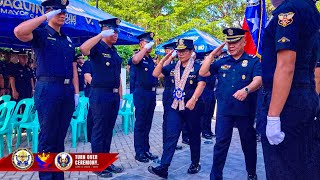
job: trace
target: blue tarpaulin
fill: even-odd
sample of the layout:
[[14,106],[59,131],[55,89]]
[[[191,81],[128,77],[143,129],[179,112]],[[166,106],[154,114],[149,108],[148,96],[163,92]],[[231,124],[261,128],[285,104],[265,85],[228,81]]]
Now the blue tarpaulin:
[[[14,37],[13,31],[14,27],[25,20],[39,16],[45,13],[45,9],[41,5],[42,0],[0,0],[0,47],[29,47],[29,43],[23,43]],[[62,31],[66,33],[70,37],[71,37],[76,45],[81,45],[84,41],[100,32],[100,27],[98,23],[100,20],[113,18],[115,17],[83,2],[79,0],[70,0],[67,10],[65,24],[62,28]],[[136,26],[124,21],[122,21],[120,25],[120,29],[119,38],[117,44],[120,45],[124,45],[137,44],[138,40],[134,36],[144,33],[144,29],[140,27]]]
[[165,52],[163,46],[170,43],[177,42],[177,40],[181,38],[186,39],[190,39],[194,41],[195,48],[195,52],[198,54],[202,54],[211,50],[213,50],[217,47],[222,44],[222,42],[216,38],[207,33],[204,32],[196,29],[192,29],[188,31],[163,43],[157,46],[156,49],[156,54],[163,55],[165,55]]

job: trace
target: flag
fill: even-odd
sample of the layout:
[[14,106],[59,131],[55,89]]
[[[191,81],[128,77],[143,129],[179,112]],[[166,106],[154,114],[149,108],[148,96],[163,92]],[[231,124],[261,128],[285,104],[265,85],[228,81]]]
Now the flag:
[[243,25],[243,29],[247,30],[251,33],[246,33],[245,37],[246,41],[245,51],[249,54],[258,55],[256,56],[261,57],[262,47],[262,38],[264,33],[264,29],[266,26],[267,20],[266,5],[265,0],[247,0],[247,6],[245,11],[245,15]]

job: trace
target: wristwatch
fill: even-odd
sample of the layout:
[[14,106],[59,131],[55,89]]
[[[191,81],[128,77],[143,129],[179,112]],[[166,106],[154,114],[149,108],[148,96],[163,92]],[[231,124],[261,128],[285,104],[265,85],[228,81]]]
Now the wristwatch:
[[244,89],[248,95],[250,92],[250,91],[248,87],[245,87]]

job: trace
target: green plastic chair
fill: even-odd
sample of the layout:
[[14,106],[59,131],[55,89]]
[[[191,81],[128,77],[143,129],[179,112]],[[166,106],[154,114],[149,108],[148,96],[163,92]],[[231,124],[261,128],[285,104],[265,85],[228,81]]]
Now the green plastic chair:
[[[26,98],[19,101],[19,102],[16,106],[13,114],[12,117],[11,121],[12,127],[15,133],[17,133],[19,128],[20,124],[32,121],[33,119],[30,118],[31,112],[34,107],[34,99],[30,98]],[[20,114],[20,108],[24,106],[25,106],[24,110]],[[29,144],[29,138],[28,140],[28,146]]]
[[123,94],[123,99],[124,103],[123,107],[119,109],[118,115],[122,116],[122,125],[124,132],[125,135],[128,135],[129,129],[130,124],[133,132],[134,126],[134,112],[133,95],[131,94],[125,94],[124,96]]
[[70,123],[72,132],[72,148],[76,148],[77,141],[80,136],[81,132],[81,130],[83,131],[85,139],[85,142],[88,142],[87,135],[87,117],[89,105],[89,98],[85,97],[80,97],[79,99],[79,103],[73,117],[72,118]]
[[14,101],[8,101],[10,102],[5,102],[0,105],[0,109],[1,113],[4,111],[6,112],[3,120],[3,124],[0,125],[0,157],[1,159],[4,155],[4,137],[2,136],[6,135],[6,139],[7,145],[8,153],[12,153],[12,132],[13,132],[10,120],[13,114],[14,108],[16,104],[16,102]]
[[33,117],[33,121],[29,122],[22,123],[19,125],[18,132],[18,136],[16,146],[17,149],[20,146],[21,140],[22,129],[26,129],[28,133],[27,134],[28,142],[30,138],[29,137],[32,132],[32,151],[33,153],[37,153],[38,149],[38,136],[40,129],[39,121],[38,118],[38,114],[36,110],[35,112],[30,115],[30,119],[31,118]]

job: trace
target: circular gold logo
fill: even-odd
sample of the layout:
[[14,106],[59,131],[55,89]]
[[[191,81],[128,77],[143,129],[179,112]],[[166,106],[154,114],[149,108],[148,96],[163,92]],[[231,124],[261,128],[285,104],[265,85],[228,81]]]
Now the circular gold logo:
[[34,158],[33,154],[30,150],[26,148],[21,148],[23,149],[17,149],[12,155],[12,162],[13,166],[19,170],[26,170],[30,168],[33,164],[34,162]]
[[73,163],[73,160],[70,154],[65,152],[62,152],[58,154],[55,158],[55,164],[57,168],[63,171],[70,169]]

